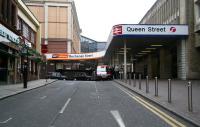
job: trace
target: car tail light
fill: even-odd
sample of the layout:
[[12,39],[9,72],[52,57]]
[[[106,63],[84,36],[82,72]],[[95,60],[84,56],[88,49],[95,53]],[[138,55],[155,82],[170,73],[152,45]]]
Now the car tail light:
[[113,74],[111,72],[107,72],[108,76],[109,75]]

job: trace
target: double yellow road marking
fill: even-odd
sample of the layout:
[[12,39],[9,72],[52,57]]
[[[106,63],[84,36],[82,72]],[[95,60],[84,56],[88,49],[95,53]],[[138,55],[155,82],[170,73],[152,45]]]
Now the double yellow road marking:
[[159,117],[171,126],[174,127],[187,127],[175,119],[165,113],[149,103],[143,99],[137,96],[125,89],[119,86],[116,86],[132,98],[142,105],[153,113]]

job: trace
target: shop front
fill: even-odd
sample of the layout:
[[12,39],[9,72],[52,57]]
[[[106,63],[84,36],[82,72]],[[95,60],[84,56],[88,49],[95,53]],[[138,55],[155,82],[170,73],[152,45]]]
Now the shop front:
[[0,85],[16,83],[17,81],[17,72],[18,64],[21,64],[19,63],[18,62],[20,57],[18,51],[19,51],[18,47],[19,41],[19,36],[4,26],[5,25],[0,24],[0,76]]

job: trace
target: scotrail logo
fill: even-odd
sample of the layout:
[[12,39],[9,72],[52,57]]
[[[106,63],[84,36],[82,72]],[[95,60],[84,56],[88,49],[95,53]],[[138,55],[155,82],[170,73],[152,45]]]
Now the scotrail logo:
[[171,27],[170,30],[172,32],[176,32],[176,28],[175,27]]
[[122,33],[122,26],[120,25],[116,26],[114,26],[113,29],[113,35],[121,35]]

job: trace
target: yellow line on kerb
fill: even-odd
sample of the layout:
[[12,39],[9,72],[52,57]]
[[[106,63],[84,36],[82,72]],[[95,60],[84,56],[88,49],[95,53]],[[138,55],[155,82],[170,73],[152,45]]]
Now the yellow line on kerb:
[[132,98],[142,105],[153,113],[155,114],[162,119],[171,126],[174,127],[187,127],[181,123],[165,113],[149,103],[143,99],[131,93],[123,88],[119,86],[115,86],[117,87],[127,94]]

